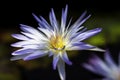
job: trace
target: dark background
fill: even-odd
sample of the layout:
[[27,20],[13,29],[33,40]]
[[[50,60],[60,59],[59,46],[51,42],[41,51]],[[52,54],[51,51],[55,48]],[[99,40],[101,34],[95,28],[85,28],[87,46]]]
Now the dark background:
[[120,12],[119,6],[119,2],[116,0],[14,0],[16,1],[10,0],[11,1],[7,0],[4,0],[0,1],[0,21],[1,21],[0,25],[4,27],[0,27],[3,28],[10,28],[17,25],[21,23],[30,23],[34,22],[34,19],[32,19],[33,17],[32,18],[32,13],[36,13],[38,16],[38,14],[43,16],[47,16],[48,18],[48,14],[50,10],[50,8],[54,8],[55,10],[55,12],[57,12],[61,13],[61,9],[65,7],[66,4],[70,5],[69,6],[69,12],[73,12],[71,14],[77,13],[79,14],[83,12],[85,10],[86,10],[91,13],[94,14],[109,14],[107,15],[112,14],[119,12]]
[[[16,40],[11,37],[10,35],[14,33],[19,33],[20,31],[19,24],[25,24],[36,27],[37,23],[33,17],[31,13],[35,13],[36,15],[40,15],[48,19],[50,10],[52,7],[57,15],[60,19],[62,7],[63,9],[67,3],[69,8],[68,11],[68,15],[74,19],[78,18],[81,14],[83,12],[86,10],[88,11],[88,14],[92,14],[92,15],[91,19],[87,21],[85,25],[91,28],[101,27],[104,29],[101,33],[102,36],[104,36],[103,43],[100,44],[98,40],[98,43],[90,42],[93,44],[104,49],[109,49],[112,54],[116,62],[119,50],[120,45],[119,41],[120,35],[120,13],[119,2],[116,0],[14,0],[2,0],[4,1],[0,1],[0,41],[0,45],[1,43],[0,50],[0,76],[0,80],[60,80],[57,70],[55,72],[52,68],[52,59],[47,59],[49,61],[46,61],[47,56],[44,58],[26,62],[21,60],[19,61],[11,62],[9,59],[12,57],[11,54],[15,49],[11,47],[10,48],[10,44],[16,41]],[[70,59],[73,63],[73,65],[71,66],[66,65],[66,71],[67,79],[65,80],[92,80],[98,78],[102,78],[102,76],[100,76],[89,71],[82,67],[81,64],[88,61],[89,57],[93,54],[97,53],[96,55],[100,56],[102,59],[104,54],[100,52],[82,51],[71,52],[73,53],[79,53]],[[99,38],[101,39],[101,35]],[[117,32],[115,31],[118,30]]]

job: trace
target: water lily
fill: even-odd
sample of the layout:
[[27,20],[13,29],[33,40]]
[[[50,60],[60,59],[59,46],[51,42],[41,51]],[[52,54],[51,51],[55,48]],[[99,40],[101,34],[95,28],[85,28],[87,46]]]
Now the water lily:
[[12,55],[15,56],[10,59],[13,60],[17,60],[22,59],[26,61],[26,60],[30,60],[42,57],[47,55],[52,56],[53,56],[53,69],[57,69],[55,68],[57,67],[61,80],[65,80],[66,78],[65,67],[65,63],[69,65],[72,65],[72,63],[69,59],[67,54],[66,51],[77,50],[90,50],[103,51],[103,50],[89,44],[87,44],[83,42],[82,41],[90,37],[95,35],[100,32],[101,32],[101,28],[98,28],[86,31],[86,27],[85,29],[82,25],[90,16],[89,14],[86,18],[86,10],[75,23],[71,25],[71,18],[67,25],[67,19],[68,7],[66,4],[66,8],[62,10],[61,23],[60,25],[58,22],[58,20],[57,20],[53,9],[51,9],[49,16],[50,23],[49,23],[41,16],[37,17],[34,13],[33,15],[34,17],[37,21],[39,26],[38,29],[33,28],[33,27],[22,24],[20,24],[20,27],[22,31],[21,34],[13,34],[12,36],[17,39],[21,40],[22,41],[12,44],[11,46],[15,47],[19,47],[22,49],[19,49],[13,52]]
[[104,56],[105,60],[106,61],[104,61],[98,57],[96,56],[95,56],[89,60],[89,63],[84,63],[83,66],[87,69],[91,71],[104,77],[105,78],[101,80],[120,80],[120,53],[119,56],[119,60],[118,58],[119,64],[118,65],[114,62],[112,58],[110,53],[107,51]]

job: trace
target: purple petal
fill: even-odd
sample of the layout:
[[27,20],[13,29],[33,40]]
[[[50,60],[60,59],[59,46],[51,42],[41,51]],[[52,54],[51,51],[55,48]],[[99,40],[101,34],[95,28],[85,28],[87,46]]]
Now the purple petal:
[[67,4],[65,10],[62,10],[62,15],[61,22],[61,26],[62,34],[64,32],[66,24],[67,16],[68,6]]
[[93,29],[82,33],[78,35],[75,39],[75,40],[80,41],[84,40],[90,37],[95,35],[100,32],[101,32],[102,29],[100,28],[95,28],[97,29]]
[[64,60],[67,64],[72,65],[72,63],[69,59],[66,52],[63,52],[65,53],[61,53],[63,54],[61,58],[63,59],[63,62]]
[[62,79],[60,80],[66,80],[66,75],[65,68],[65,64],[63,60],[59,59],[58,65],[57,65],[60,78]]
[[93,69],[94,67],[94,73],[101,74],[99,75],[107,76],[108,74],[108,72],[102,67],[100,66],[103,64],[100,65],[96,63],[94,63],[95,64],[92,64]]
[[28,33],[41,37],[42,33],[41,35],[40,32],[36,29],[30,26],[24,25],[25,24],[20,24],[21,27],[20,28],[24,31],[26,32],[24,33]]
[[59,57],[61,56],[58,55],[54,55],[53,60],[53,68],[55,71],[58,61],[59,61]]
[[51,26],[52,24],[52,28],[53,26],[57,33],[58,31],[58,25],[55,14],[54,15],[54,10],[52,8],[51,11],[49,15]]
[[72,39],[77,37],[79,34],[80,33],[84,31],[78,32],[79,30],[84,28],[84,26],[82,26],[80,27],[75,29],[75,28],[67,31],[67,37],[71,37],[70,38],[71,41]]
[[70,50],[86,50],[91,49],[96,47],[94,46],[80,42],[81,43],[73,43],[71,47],[70,46]]
[[40,17],[41,21],[40,24],[43,25],[44,28],[51,30],[53,30],[53,27],[49,26],[51,25],[49,24],[48,23],[41,15]]
[[22,47],[22,45],[29,44],[31,44],[27,41],[21,41],[11,44],[12,47]]
[[[70,27],[69,31],[70,33],[74,33],[75,30],[75,32],[78,31],[79,28],[80,28],[81,25],[88,19],[91,15],[88,16],[82,20],[83,17],[84,17],[85,14],[86,14],[86,12],[83,13],[83,15]],[[82,21],[81,21],[82,20]]]
[[70,26],[72,19],[72,17],[69,21],[67,26],[65,30],[65,33],[68,33],[68,30]]
[[110,51],[106,51],[105,56],[105,60],[107,63],[109,67],[110,65],[113,69],[117,69],[117,65],[115,63],[112,59],[109,52]]
[[84,18],[87,13],[87,11],[84,11],[81,15],[79,19],[80,22],[82,19],[84,19]]
[[93,57],[95,58],[90,59],[90,65],[95,69],[97,74],[101,74],[101,75],[105,76],[109,75],[110,71],[109,66],[106,65],[101,59],[96,56]]
[[11,58],[10,60],[12,61],[22,59],[29,55],[30,54],[26,54],[22,55],[17,55]]
[[73,30],[76,26],[76,29],[80,27],[86,20],[90,18],[91,15],[88,16],[81,21],[81,18],[78,19],[75,23],[74,25],[73,23]]
[[[84,28],[83,30],[79,31],[80,29],[78,29],[78,31],[76,30],[77,32],[76,33],[70,34],[70,36],[71,38],[70,38],[71,41],[73,39],[76,38],[79,34],[83,33],[85,30],[87,30],[87,28],[84,28],[84,26],[81,26],[81,29]],[[78,31],[79,31],[79,32]]]
[[93,66],[91,65],[93,64],[89,64],[85,63],[81,65],[83,66],[83,67],[95,73],[97,72]]
[[20,49],[12,53],[12,55],[21,55],[25,54],[32,53],[36,50],[34,49],[27,49],[24,48]]
[[55,54],[51,51],[49,51],[49,57],[53,56]]
[[30,33],[36,33],[34,32],[38,33],[38,31],[32,27],[27,25],[21,24],[20,23],[20,28],[24,31]]
[[[86,18],[84,18],[87,12],[85,11],[78,19],[73,25],[72,25],[70,30],[74,29],[75,28],[76,29],[80,26],[80,24],[82,24],[84,20],[84,22],[91,16],[89,16]],[[80,21],[83,20],[82,22]],[[79,24],[79,26],[77,25]],[[77,27],[77,28],[76,28],[76,27]]]
[[28,60],[36,59],[37,58],[45,56],[48,54],[46,51],[42,51],[38,50],[39,51],[36,51],[29,55],[24,58],[25,61]]
[[39,19],[35,14],[32,14],[37,21],[39,26],[42,28],[48,29],[51,30],[52,28],[45,19],[44,19],[41,15]]
[[38,23],[41,23],[41,21],[33,12],[32,14],[35,19],[36,19]]

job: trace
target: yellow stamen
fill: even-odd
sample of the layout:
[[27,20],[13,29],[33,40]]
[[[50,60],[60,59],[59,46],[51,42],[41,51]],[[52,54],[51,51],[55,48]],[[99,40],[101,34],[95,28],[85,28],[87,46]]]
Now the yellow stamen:
[[50,46],[52,49],[59,50],[63,50],[65,47],[65,41],[62,36],[58,35],[56,36],[51,36],[50,41]]

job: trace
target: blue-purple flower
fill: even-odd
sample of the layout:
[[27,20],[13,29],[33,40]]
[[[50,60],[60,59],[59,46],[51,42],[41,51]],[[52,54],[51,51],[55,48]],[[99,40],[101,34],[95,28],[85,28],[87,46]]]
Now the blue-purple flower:
[[101,28],[98,28],[91,30],[86,31],[86,27],[85,29],[82,25],[90,16],[89,14],[86,18],[85,16],[86,14],[86,10],[75,23],[71,25],[71,19],[66,25],[67,19],[68,6],[66,4],[66,8],[62,10],[61,23],[59,24],[57,19],[56,18],[55,14],[53,9],[51,9],[49,16],[50,23],[49,23],[41,16],[37,17],[34,13],[33,15],[34,17],[37,21],[39,26],[38,29],[33,28],[33,27],[21,24],[20,23],[20,27],[22,30],[21,34],[13,34],[12,36],[17,39],[21,40],[22,41],[12,44],[13,47],[20,47],[21,49],[15,51],[11,54],[15,57],[10,58],[12,59],[10,60],[17,60],[22,59],[26,61],[27,60],[31,60],[33,59],[42,57],[47,55],[52,56],[53,56],[53,69],[57,69],[55,68],[57,67],[61,80],[65,80],[66,78],[65,67],[65,63],[72,65],[72,63],[69,59],[67,55],[66,51],[75,50],[88,50],[105,51],[94,46],[87,44],[83,42],[82,41],[90,37],[95,35],[100,32],[101,32]]
[[105,61],[104,61],[98,57],[96,56],[95,56],[89,60],[89,63],[84,63],[83,66],[87,69],[91,71],[104,77],[106,78],[102,79],[103,80],[120,80],[120,53],[119,55],[119,59],[118,60],[119,64],[117,65],[112,59],[109,52],[107,51],[104,56]]

